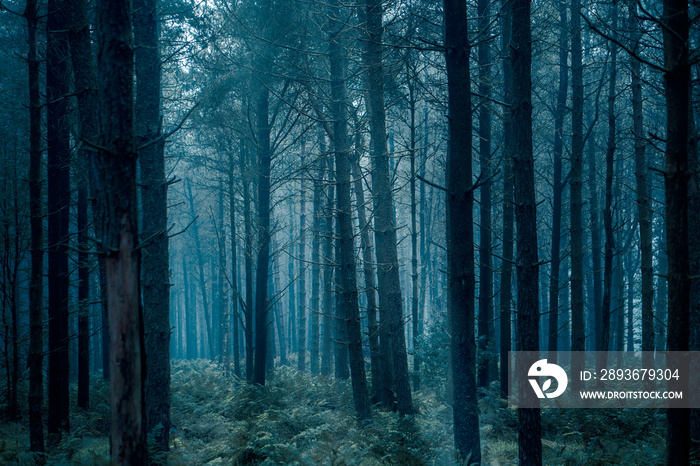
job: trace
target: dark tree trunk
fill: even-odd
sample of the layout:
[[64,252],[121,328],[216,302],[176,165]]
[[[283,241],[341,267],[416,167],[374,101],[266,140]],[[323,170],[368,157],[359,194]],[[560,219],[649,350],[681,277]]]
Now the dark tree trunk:
[[[515,217],[517,229],[517,321],[518,351],[535,351],[539,350],[538,254],[534,173],[534,162],[532,146],[531,62],[531,49],[530,0],[515,0],[512,7],[512,33],[510,50],[513,70],[513,96],[512,105],[513,137],[516,151],[513,160]],[[518,413],[518,441],[520,465],[542,465],[541,421],[539,408],[519,408]]]
[[[641,261],[642,339],[642,351],[655,351],[653,295],[654,291],[653,282],[652,216],[651,203],[648,191],[646,150],[646,141],[644,135],[644,125],[643,102],[641,80],[641,63],[634,56],[630,56],[634,144],[636,187],[640,241]],[[638,10],[635,3],[631,13],[630,23],[633,33],[633,47],[636,52],[641,37],[636,10]]]
[[356,207],[360,232],[360,247],[362,252],[363,272],[367,312],[367,329],[370,352],[371,377],[373,393],[373,401],[376,402],[380,400],[379,391],[388,384],[386,374],[382,371],[381,355],[379,343],[379,332],[377,324],[377,307],[372,252],[372,244],[369,225],[366,214],[363,181],[359,160],[362,149],[361,138],[362,132],[355,130],[355,153],[350,161],[356,199]]
[[559,85],[556,108],[554,118],[555,128],[553,154],[553,176],[552,223],[551,262],[549,292],[548,341],[549,361],[556,364],[556,352],[558,348],[559,322],[560,264],[561,242],[562,192],[563,191],[562,180],[563,130],[568,89],[568,41],[569,31],[567,22],[567,10],[565,2],[560,2],[559,7],[560,24],[559,47]]
[[[615,107],[617,50],[617,46],[610,42],[610,57],[608,103],[608,135],[606,153],[605,194],[604,219],[605,244],[604,255],[604,275],[603,298],[601,315],[602,319],[601,326],[596,329],[601,335],[601,344],[597,351],[610,351],[611,310],[613,271],[613,252],[615,248],[613,226],[613,208],[612,204],[613,192],[613,186],[616,125]],[[617,24],[617,8],[613,2],[612,9],[612,26],[614,31]],[[599,363],[600,367],[605,367],[605,361],[603,358]]]
[[[206,288],[205,269],[205,259],[201,244],[201,240],[199,232],[199,221],[194,206],[194,199],[191,188],[191,182],[187,181],[188,198],[191,218],[193,219],[192,227],[192,235],[195,242],[195,251],[197,259],[198,268],[200,293],[202,297],[203,311],[203,317],[205,325],[207,345],[209,351],[208,358],[213,359],[215,355],[214,346],[214,338],[212,330],[212,324],[209,303],[209,299]],[[202,351],[202,356],[206,356],[206,351]],[[193,301],[196,303],[196,299]]]
[[80,138],[77,169],[78,189],[77,221],[79,256],[78,261],[79,272],[78,303],[78,406],[87,409],[89,402],[90,374],[90,342],[89,308],[90,294],[90,281],[87,234],[88,226],[88,180],[92,171],[89,165],[94,164],[95,153],[85,141],[95,142],[98,138],[98,114],[95,65],[91,48],[91,40],[87,12],[87,3],[83,0],[66,0],[66,10],[69,16],[69,40],[76,93],[78,101]]
[[333,364],[333,336],[334,310],[333,301],[334,251],[333,213],[335,208],[335,188],[332,175],[333,169],[333,162],[327,159],[323,165],[328,174],[329,184],[325,187],[324,226],[322,241],[323,270],[322,274],[323,290],[321,315],[322,319],[321,352],[321,374],[327,376],[331,375]]
[[[489,99],[491,92],[491,57],[490,50],[491,44],[482,40],[478,47],[478,57],[479,65],[478,88],[482,100],[479,105],[479,156],[481,185],[479,190],[480,200],[479,206],[480,216],[479,263],[478,336],[479,350],[477,379],[479,387],[488,387],[496,374],[496,357],[493,313],[492,238],[491,164],[491,111]],[[479,31],[487,37],[490,33],[490,13],[488,0],[479,0],[477,4]]]
[[254,314],[253,303],[253,244],[252,221],[250,190],[250,171],[249,167],[247,145],[245,140],[241,140],[240,163],[240,167],[242,175],[243,187],[244,223],[245,273],[245,280],[246,284],[245,293],[244,320],[244,333],[246,360],[246,380],[251,384],[253,380],[254,358],[253,325]]
[[255,384],[264,385],[266,373],[266,359],[268,332],[268,276],[271,238],[270,223],[271,210],[270,199],[270,183],[271,161],[270,131],[269,114],[269,89],[263,79],[258,90],[257,103],[258,183],[258,220],[257,225],[259,236],[256,276],[255,315],[255,354],[253,380]]
[[474,302],[475,287],[473,233],[473,197],[471,152],[472,146],[472,129],[469,55],[470,51],[467,22],[466,4],[459,0],[444,0],[445,43],[448,86],[448,108],[449,140],[446,169],[447,190],[446,197],[447,254],[448,266],[448,311],[451,335],[451,369],[453,385],[453,413],[455,446],[463,459],[471,463],[480,464],[481,460],[476,379],[475,313]]
[[48,433],[57,433],[70,430],[69,415],[69,277],[68,254],[70,202],[70,138],[68,120],[69,67],[66,59],[69,55],[68,35],[65,31],[66,11],[64,3],[59,0],[48,1],[46,61],[47,124],[48,201],[47,205],[48,221],[48,271],[49,325],[48,416]]
[[416,114],[417,97],[416,93],[417,79],[414,60],[411,50],[409,50],[406,57],[407,79],[407,85],[409,94],[410,134],[410,144],[409,148],[410,160],[410,194],[411,218],[410,222],[411,250],[411,310],[413,357],[413,369],[412,378],[414,391],[421,390],[421,381],[420,372],[421,360],[418,349],[420,336],[422,332],[422,313],[420,309],[418,255],[418,238],[419,234],[417,220],[418,204],[416,186],[417,175],[416,160],[417,129]]
[[[664,0],[662,22],[663,26],[666,110],[667,127],[664,175],[665,179],[666,229],[668,264],[668,322],[667,351],[685,351],[689,350],[690,296],[688,215],[688,191],[689,169],[688,165],[690,64],[688,60],[689,36],[688,0]],[[690,436],[689,409],[668,409],[667,465],[689,464]]]
[[[513,184],[512,161],[515,151],[515,147],[513,139],[513,124],[511,107],[505,107],[504,114],[503,188],[503,239],[500,284],[500,301],[499,305],[500,319],[500,383],[501,395],[505,398],[507,394],[509,377],[508,370],[509,365],[508,354],[512,347],[511,340],[512,328],[511,324],[512,274],[513,268],[512,264],[514,244],[513,240],[514,236]],[[511,40],[512,18],[512,6],[509,0],[502,0],[502,54],[505,55],[503,61],[504,91],[506,103],[512,103],[513,99],[513,72],[509,49]]]
[[99,50],[98,73],[99,102],[102,113],[100,125],[101,145],[104,149],[99,152],[98,164],[103,185],[102,197],[106,208],[104,212],[104,234],[102,242],[106,256],[107,304],[110,323],[111,403],[111,453],[113,464],[147,465],[147,456],[144,399],[145,362],[142,319],[140,305],[140,250],[138,245],[136,167],[137,154],[134,119],[133,84],[134,71],[131,3],[127,1],[100,0],[97,7],[98,26],[97,33]]
[[198,354],[197,349],[197,334],[196,303],[193,305],[191,297],[189,282],[188,278],[189,274],[186,261],[186,256],[183,252],[182,269],[184,284],[184,297],[185,319],[187,350],[187,359],[196,359]]
[[[572,127],[570,189],[570,234],[571,268],[570,282],[571,286],[571,351],[585,351],[585,334],[583,276],[583,236],[582,199],[583,143],[583,110],[584,98],[581,29],[581,0],[572,0],[571,26],[572,34],[571,42],[572,92]],[[575,357],[572,361],[572,373],[578,373],[582,368],[583,361]],[[572,385],[575,389],[580,383],[579,379],[573,378]]]
[[366,0],[367,36],[366,64],[368,69],[368,91],[373,163],[372,178],[373,198],[375,211],[374,215],[379,303],[380,311],[386,312],[392,361],[393,383],[399,414],[403,416],[413,414],[413,407],[403,322],[402,297],[400,282],[393,200],[387,148],[382,63],[382,3],[377,0]]
[[[232,302],[232,322],[227,316],[224,321],[229,327],[228,332],[233,332],[233,347],[234,375],[241,378],[240,360],[239,305],[238,270],[236,210],[235,209],[235,191],[234,187],[235,177],[234,171],[235,167],[233,152],[231,151],[229,161],[230,167],[228,185],[229,206],[230,208],[229,212],[231,229],[230,237],[231,257],[231,274],[230,278]],[[226,340],[224,352],[224,365],[228,368],[229,344]]]
[[[300,216],[298,253],[299,261],[299,288],[298,311],[298,370],[303,373],[306,369],[307,334],[306,285],[306,181],[306,172],[303,172],[300,181]],[[303,167],[306,162],[306,151],[305,140],[301,140],[301,162],[300,163]]]
[[155,450],[167,451],[169,447],[170,417],[170,298],[169,243],[167,231],[167,187],[164,152],[164,140],[161,133],[161,75],[159,49],[159,21],[157,17],[157,0],[133,0],[134,14],[133,18],[135,47],[136,111],[136,134],[139,151],[142,197],[142,235],[146,242],[143,246],[143,298],[146,351],[148,358],[145,401],[148,409],[148,434],[153,436]]
[[[337,250],[336,261],[339,266],[337,270],[339,276],[337,282],[340,286],[339,313],[342,318],[339,324],[345,328],[346,341],[342,342],[344,347],[341,351],[348,352],[354,403],[356,416],[361,423],[371,420],[370,402],[368,392],[364,363],[357,284],[353,225],[352,220],[350,184],[350,161],[351,155],[347,135],[347,92],[345,78],[346,57],[344,51],[343,23],[340,18],[340,2],[336,0],[332,5],[329,20],[329,53],[331,80],[331,110],[334,120],[333,131],[334,137],[337,208],[336,218],[339,244]],[[339,359],[335,364],[340,365]]]
[[313,223],[312,256],[311,261],[312,290],[311,300],[309,338],[309,369],[312,374],[319,374],[320,328],[320,254],[322,219],[322,196],[323,170],[315,170],[314,182],[313,209],[314,218]]
[[30,342],[28,359],[29,373],[29,391],[28,395],[30,438],[30,451],[37,452],[44,452],[43,415],[43,261],[44,257],[43,246],[42,182],[41,167],[42,162],[41,145],[41,117],[38,48],[38,5],[36,0],[28,0],[24,14],[28,28],[28,59],[29,119],[29,184],[30,222],[31,238],[30,242],[31,258],[31,267],[29,287],[29,310]]
[[589,335],[593,335],[588,346],[592,350],[600,349],[602,313],[602,303],[603,267],[601,261],[601,253],[602,249],[599,202],[598,199],[598,177],[596,148],[592,141],[594,140],[594,130],[591,130],[589,137],[591,141],[587,148],[589,189],[591,195],[590,200],[591,243],[592,285],[593,300],[591,304],[593,306],[592,315],[592,325],[589,325]]

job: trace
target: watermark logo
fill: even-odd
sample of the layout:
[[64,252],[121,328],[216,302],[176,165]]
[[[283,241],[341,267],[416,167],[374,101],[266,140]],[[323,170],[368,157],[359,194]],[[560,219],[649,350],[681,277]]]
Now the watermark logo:
[[[563,394],[566,389],[568,383],[568,379],[565,371],[559,365],[547,362],[547,359],[541,359],[532,364],[528,372],[529,381],[538,398],[556,398]],[[551,387],[553,378],[557,383],[556,389],[552,392],[547,392]],[[540,386],[538,378],[545,378],[544,383]]]

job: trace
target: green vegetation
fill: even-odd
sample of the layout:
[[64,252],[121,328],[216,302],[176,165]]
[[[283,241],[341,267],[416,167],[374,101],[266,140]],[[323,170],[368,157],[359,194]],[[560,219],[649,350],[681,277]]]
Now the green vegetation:
[[[451,409],[444,402],[442,395],[426,390],[416,393],[415,399],[416,417],[400,420],[397,414],[374,410],[373,423],[363,429],[355,420],[350,384],[330,378],[300,373],[290,367],[279,367],[266,387],[255,386],[223,377],[217,366],[204,360],[174,362],[172,377],[172,415],[171,448],[166,458],[156,457],[151,460],[173,465],[284,464],[313,465],[381,465],[460,464],[454,457]],[[544,464],[569,465],[650,465],[663,463],[666,421],[662,410],[542,410]],[[71,424],[78,427],[57,442],[48,439],[48,464],[74,464],[93,465],[108,464],[109,446],[108,438],[109,424],[108,385],[98,377],[92,383],[93,401],[89,410],[71,409]],[[504,465],[517,463],[517,417],[515,411],[507,408],[494,389],[481,393],[480,411],[483,463]],[[28,426],[24,423],[5,423],[0,426],[0,464],[36,465],[36,455],[29,453]]]

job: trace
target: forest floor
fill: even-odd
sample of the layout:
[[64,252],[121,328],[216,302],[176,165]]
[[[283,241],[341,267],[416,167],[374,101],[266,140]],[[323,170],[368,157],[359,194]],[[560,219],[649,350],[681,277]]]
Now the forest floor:
[[[413,418],[401,420],[396,414],[374,410],[373,425],[361,429],[355,421],[350,384],[326,377],[303,374],[287,367],[278,368],[266,387],[256,387],[226,379],[214,363],[199,360],[172,362],[172,411],[171,448],[167,458],[153,458],[174,465],[277,464],[326,465],[378,465],[461,464],[454,457],[451,408],[426,389],[413,395],[418,412]],[[579,410],[543,410],[543,450],[545,465],[664,464],[665,413],[660,410]],[[109,404],[107,384],[96,376],[91,390],[91,410],[71,409],[72,432],[58,440],[48,438],[48,464],[109,464]],[[482,460],[485,465],[517,465],[517,413],[487,391],[480,401]],[[0,464],[35,465],[35,459],[28,451],[28,427],[25,422],[14,423],[2,422],[0,426]]]

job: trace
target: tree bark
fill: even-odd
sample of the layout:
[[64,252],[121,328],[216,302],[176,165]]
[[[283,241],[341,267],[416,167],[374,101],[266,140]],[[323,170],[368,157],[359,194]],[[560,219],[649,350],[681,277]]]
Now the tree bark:
[[[601,344],[597,351],[610,351],[611,310],[613,271],[613,252],[615,248],[613,226],[613,206],[612,208],[615,145],[616,127],[615,104],[616,82],[617,46],[610,41],[610,57],[608,103],[608,135],[606,153],[605,196],[604,219],[605,242],[604,257],[604,275],[603,298],[601,315],[602,319],[601,326],[597,328],[601,335]],[[617,8],[613,2],[612,7],[612,26],[614,31],[617,25]],[[599,362],[600,367],[605,367],[605,361],[604,356]]]
[[269,103],[269,89],[266,84],[266,80],[262,78],[258,89],[257,104],[258,179],[258,220],[257,225],[259,236],[256,273],[255,332],[255,352],[253,378],[254,384],[265,385],[266,367],[266,359],[268,332],[267,318],[269,302],[268,297],[268,277],[271,239],[270,222],[271,211],[270,198],[271,151],[270,142]]
[[[514,244],[513,240],[514,234],[513,184],[512,161],[515,151],[513,136],[512,106],[504,108],[504,118],[503,185],[503,238],[501,271],[500,280],[500,301],[499,305],[500,319],[500,387],[502,397],[507,397],[509,375],[508,371],[509,365],[508,353],[512,348],[511,339],[512,331],[511,316],[513,254]],[[502,47],[503,61],[504,93],[506,102],[511,104],[513,100],[513,69],[509,49],[511,40],[512,18],[512,6],[510,0],[502,0]]]
[[[307,334],[306,285],[306,199],[306,179],[307,173],[303,171],[300,181],[300,216],[298,253],[299,261],[299,287],[298,310],[298,370],[303,373],[306,369]],[[305,140],[302,139],[301,144],[300,163],[302,167],[306,162],[306,149]]]
[[[489,99],[491,92],[491,64],[490,43],[482,40],[478,47],[479,72],[478,77],[478,89],[482,100],[479,104],[479,156],[481,185],[479,189],[480,205],[479,261],[478,338],[479,350],[477,379],[479,387],[488,387],[491,381],[495,378],[496,370],[495,330],[493,320],[493,309],[492,240],[491,157],[491,111]],[[486,36],[490,35],[489,0],[479,0],[477,4],[478,26],[480,33]]]
[[548,338],[549,362],[556,363],[556,352],[558,348],[559,322],[560,264],[561,242],[562,190],[562,165],[563,143],[563,129],[565,117],[568,88],[568,38],[569,34],[566,3],[560,1],[559,8],[560,25],[559,46],[559,86],[554,121],[555,126],[553,156],[552,219],[551,262],[549,290]]
[[463,460],[480,465],[481,460],[476,379],[475,313],[474,302],[475,287],[473,233],[473,197],[471,152],[472,148],[472,129],[469,55],[470,51],[467,22],[466,3],[459,0],[444,0],[445,50],[448,84],[448,110],[449,140],[446,169],[447,188],[446,205],[448,284],[448,311],[451,335],[451,369],[453,384],[453,412],[455,445]]
[[370,405],[364,363],[357,284],[353,225],[352,220],[350,184],[350,148],[347,138],[347,91],[345,79],[346,56],[344,52],[342,31],[344,26],[340,18],[340,2],[337,0],[332,3],[329,19],[329,53],[331,80],[331,110],[334,120],[333,124],[337,202],[338,253],[336,260],[338,267],[340,290],[339,306],[343,309],[339,313],[342,318],[340,325],[344,326],[347,340],[343,345],[347,344],[354,404],[356,416],[361,423],[371,420]]
[[[233,332],[233,348],[234,374],[237,378],[241,377],[240,360],[239,306],[238,269],[236,209],[235,204],[235,191],[234,187],[235,177],[235,162],[233,152],[229,154],[229,177],[228,184],[229,208],[229,213],[231,229],[230,237],[231,257],[231,278],[230,276],[232,303],[232,320],[227,317],[225,320],[230,323],[228,332]],[[224,357],[227,358],[229,354],[229,347],[228,342],[225,342],[225,348]],[[228,362],[225,360],[225,366],[228,367]]]
[[[688,191],[689,169],[688,165],[690,64],[688,60],[689,36],[688,0],[664,0],[662,22],[663,28],[666,110],[667,127],[664,175],[666,208],[666,232],[668,263],[668,318],[667,351],[685,351],[689,350],[690,296],[688,216]],[[667,465],[689,464],[690,436],[689,409],[669,409],[667,413],[668,420],[667,457]]]
[[[653,296],[654,291],[653,280],[652,218],[651,201],[648,192],[648,185],[646,153],[646,141],[644,135],[644,125],[643,102],[641,79],[641,62],[631,54],[630,59],[632,98],[634,149],[635,159],[635,169],[638,216],[640,235],[641,267],[642,333],[642,351],[654,351],[655,347]],[[633,51],[637,51],[641,35],[639,28],[636,3],[632,8],[630,22],[633,35]]]
[[68,123],[69,66],[66,58],[69,52],[68,35],[65,31],[66,17],[65,4],[59,0],[48,1],[46,61],[47,127],[48,201],[47,205],[48,221],[48,290],[49,306],[48,310],[49,324],[48,348],[49,352],[48,389],[48,433],[57,433],[70,430],[69,413],[69,279],[68,253],[70,205],[70,130]]
[[41,114],[38,49],[38,7],[37,0],[28,0],[24,13],[28,28],[28,74],[30,131],[29,136],[29,181],[31,269],[29,287],[29,312],[30,340],[28,364],[30,370],[28,399],[30,435],[30,452],[44,452],[43,415],[43,262],[44,257],[43,244],[42,184],[41,167],[42,162],[41,143]]
[[367,46],[365,57],[368,70],[368,82],[370,125],[372,149],[372,181],[374,208],[374,215],[379,303],[379,309],[387,314],[387,318],[393,374],[393,386],[396,397],[398,411],[401,416],[413,415],[413,407],[403,322],[402,297],[400,282],[393,200],[387,148],[382,63],[382,3],[377,0],[366,0],[367,36]]
[[360,246],[362,254],[362,264],[367,311],[367,329],[370,354],[371,379],[373,388],[372,401],[377,403],[380,399],[379,392],[388,383],[386,375],[382,370],[381,356],[379,341],[379,331],[377,322],[376,284],[375,286],[370,228],[365,209],[365,199],[362,175],[359,160],[362,149],[361,139],[362,132],[355,130],[355,150],[350,162],[356,200],[356,208],[360,232]]
[[148,360],[145,401],[148,408],[148,434],[153,436],[155,442],[153,446],[157,451],[167,451],[169,447],[170,418],[170,297],[169,242],[167,231],[167,199],[168,183],[166,179],[164,149],[161,124],[161,76],[159,46],[159,21],[157,17],[157,0],[133,0],[134,14],[133,18],[136,91],[136,136],[139,147],[142,199],[142,235],[146,242],[143,246],[143,296],[145,337]]
[[[571,41],[572,93],[572,129],[570,187],[570,212],[571,284],[571,351],[585,351],[585,344],[584,297],[583,290],[583,232],[582,203],[583,139],[583,110],[584,98],[581,29],[581,0],[572,0],[571,25],[572,34]],[[575,357],[572,361],[572,373],[578,373],[582,368],[583,361]],[[575,377],[571,382],[575,390],[581,382]]]
[[101,115],[100,128],[102,137],[100,144],[104,149],[99,152],[98,164],[103,185],[102,197],[105,205],[102,244],[106,255],[107,301],[110,324],[111,350],[110,355],[111,371],[110,388],[112,426],[111,431],[112,464],[147,465],[144,395],[145,363],[144,358],[143,323],[140,306],[140,251],[138,242],[136,168],[137,153],[134,120],[133,83],[134,70],[133,61],[132,13],[130,1],[100,0],[97,7],[98,28],[98,84]]
[[323,290],[321,315],[322,321],[321,348],[321,375],[331,376],[333,362],[333,345],[334,309],[332,296],[333,292],[334,262],[334,247],[333,214],[335,207],[335,187],[333,183],[333,162],[327,159],[323,163],[324,171],[328,172],[328,183],[325,187],[325,199],[323,219],[324,228],[322,236],[322,247],[323,267],[322,276]]
[[[532,146],[531,60],[531,49],[530,0],[515,0],[512,7],[512,32],[510,49],[513,71],[513,95],[512,105],[513,137],[516,151],[513,159],[515,216],[517,232],[517,254],[516,258],[517,282],[517,319],[518,351],[537,351],[539,347],[539,329],[538,254],[534,173],[534,160]],[[518,413],[518,441],[520,465],[542,465],[541,421],[539,408],[519,408]]]

